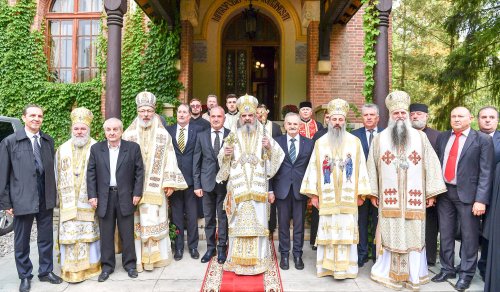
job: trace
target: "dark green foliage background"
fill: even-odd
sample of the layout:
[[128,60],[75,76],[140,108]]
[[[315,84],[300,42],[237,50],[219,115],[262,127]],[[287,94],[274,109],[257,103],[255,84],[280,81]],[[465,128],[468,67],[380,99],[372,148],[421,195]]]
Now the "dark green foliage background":
[[[15,6],[9,6],[6,0],[0,0],[0,115],[21,118],[23,107],[29,103],[36,103],[43,107],[45,111],[43,130],[54,138],[58,146],[70,137],[70,110],[76,106],[84,106],[91,110],[95,116],[92,126],[92,138],[103,139],[102,127],[101,98],[104,88],[101,76],[89,82],[66,84],[50,82],[47,61],[44,51],[45,42],[43,32],[31,30],[36,10],[36,2],[32,0],[19,0]],[[149,22],[149,30],[145,29],[143,12],[139,10],[128,16],[124,35],[122,74],[122,119],[126,127],[135,115],[135,95],[146,88],[158,97],[158,111],[161,110],[162,103],[168,102],[174,104],[178,103],[177,97],[182,85],[177,79],[179,73],[175,66],[179,54],[180,32],[178,28],[169,30],[163,22],[155,23]],[[106,39],[102,34],[98,41],[99,52],[97,61],[101,70],[101,74],[105,74]]]

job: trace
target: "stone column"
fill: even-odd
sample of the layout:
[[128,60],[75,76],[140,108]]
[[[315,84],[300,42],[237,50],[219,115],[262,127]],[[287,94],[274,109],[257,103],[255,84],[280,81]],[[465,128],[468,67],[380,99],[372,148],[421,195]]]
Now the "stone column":
[[376,58],[377,63],[374,69],[374,79],[375,83],[374,88],[374,97],[373,99],[374,103],[378,105],[380,110],[380,117],[379,126],[384,128],[387,126],[389,114],[385,104],[385,99],[389,92],[389,57],[388,36],[389,18],[392,7],[392,0],[380,0],[376,7],[379,12],[379,17],[380,21],[378,29],[379,29],[380,33],[377,37],[375,46]]
[[104,3],[105,10],[107,14],[108,38],[107,65],[105,93],[106,97],[105,104],[105,120],[113,117],[121,119],[121,48],[122,38],[123,16],[127,9],[127,0],[105,0]]

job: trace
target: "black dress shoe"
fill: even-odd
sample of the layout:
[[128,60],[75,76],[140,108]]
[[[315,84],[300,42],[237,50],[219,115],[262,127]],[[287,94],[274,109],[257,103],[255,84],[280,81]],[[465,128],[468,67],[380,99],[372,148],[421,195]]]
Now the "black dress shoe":
[[360,268],[364,266],[364,265],[368,260],[368,258],[362,257],[364,258],[359,258],[358,261],[358,267]]
[[132,278],[136,278],[138,277],[138,273],[137,269],[133,268],[129,269],[127,272],[129,277]]
[[314,251],[318,250],[317,249],[317,247],[313,245],[311,245],[311,249]]
[[28,278],[23,278],[25,279],[21,279],[21,282],[19,287],[19,291],[22,292],[29,292],[31,287],[30,283],[30,279]]
[[111,272],[102,271],[98,278],[98,282],[102,282],[106,281],[109,277],[111,273]]
[[39,280],[42,282],[49,282],[52,284],[58,284],[62,283],[62,278],[61,278],[53,273],[54,272],[50,272],[50,273],[44,276],[39,276]]
[[218,250],[218,254],[217,261],[219,264],[224,264],[226,260],[226,249],[224,248],[222,248]]
[[201,262],[204,263],[205,263],[211,260],[211,259],[215,254],[215,250],[211,250],[207,251],[201,259]]
[[287,256],[282,256],[280,262],[280,268],[283,270],[288,270],[289,268],[289,257]]
[[183,257],[183,250],[176,250],[174,256],[174,260],[178,261],[182,259]]
[[197,249],[195,248],[193,249],[191,249],[189,250],[191,258],[196,259],[200,258],[199,257],[199,253]]
[[302,259],[299,255],[299,257],[294,257],[295,268],[298,270],[300,270],[304,269],[304,264]]
[[455,285],[456,286],[454,286],[457,291],[464,291],[470,287],[471,281],[464,278],[459,278],[459,279]]
[[456,275],[455,273],[451,274],[443,273],[445,272],[441,272],[439,273],[430,280],[433,282],[444,282],[449,279],[453,279],[457,276]]

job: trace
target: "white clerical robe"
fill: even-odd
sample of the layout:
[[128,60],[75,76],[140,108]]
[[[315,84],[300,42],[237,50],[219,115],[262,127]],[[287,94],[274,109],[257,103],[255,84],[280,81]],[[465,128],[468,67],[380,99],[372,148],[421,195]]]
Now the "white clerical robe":
[[376,263],[372,268],[371,275],[372,279],[390,288],[399,289],[403,287],[414,289],[429,281],[425,249],[425,222],[426,200],[447,190],[442,177],[440,163],[437,156],[425,134],[410,127],[409,131],[410,145],[404,149],[394,149],[391,144],[391,131],[386,129],[374,138],[367,162],[368,170],[371,175],[370,179],[372,196],[379,198],[379,209],[378,230],[379,236],[377,245],[381,245],[382,249]]
[[55,166],[55,172],[60,208],[59,230],[57,244],[58,242],[60,252],[61,276],[64,281],[72,283],[80,282],[98,275],[101,271],[100,256],[99,226],[95,211],[89,204],[88,199],[86,181],[86,172],[88,160],[90,153],[90,148],[96,141],[92,139],[85,145],[80,148],[75,147],[70,139],[59,147],[56,153]]
[[357,204],[358,196],[368,195],[370,191],[368,174],[361,144],[358,138],[348,132],[344,133],[344,141],[339,148],[332,150],[327,133],[316,141],[306,172],[303,179],[300,192],[309,196],[315,195],[319,197],[319,222],[316,242],[317,250],[317,277],[330,275],[337,279],[355,278],[358,272],[357,257],[357,244],[359,240],[357,217],[358,208]]
[[238,127],[238,122],[240,117],[240,113],[238,112],[237,112],[233,114],[228,112],[225,115],[224,127],[228,129],[232,132],[236,132],[236,131]]
[[135,247],[137,259],[137,271],[150,270],[156,267],[162,267],[168,265],[172,258],[169,234],[168,207],[168,201],[164,193],[164,188],[169,187],[179,190],[186,189],[187,185],[181,172],[178,167],[171,136],[163,126],[157,114],[152,120],[152,125],[146,129],[140,128],[137,117],[123,134],[123,139],[136,142],[140,145],[144,164],[145,174],[143,195],[134,216],[134,225]]
[[226,157],[223,150],[220,151],[218,158],[221,167],[217,176],[217,182],[228,180],[227,189],[228,193],[224,202],[228,214],[229,244],[228,257],[224,265],[224,270],[243,275],[253,275],[265,272],[272,263],[271,254],[269,247],[269,234],[268,225],[270,206],[268,202],[268,180],[274,176],[281,164],[285,155],[282,148],[270,137],[271,150],[262,152],[262,127],[256,127],[256,133],[249,136],[243,132],[243,128],[239,128],[235,135],[232,131],[225,140],[226,145],[234,145],[234,153],[232,157]]

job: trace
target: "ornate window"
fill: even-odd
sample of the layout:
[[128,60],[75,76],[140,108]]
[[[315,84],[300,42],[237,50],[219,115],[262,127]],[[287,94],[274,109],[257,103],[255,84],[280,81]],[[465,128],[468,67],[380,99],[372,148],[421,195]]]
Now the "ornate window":
[[97,54],[97,39],[100,28],[100,18],[103,7],[102,0],[54,0],[46,15],[48,30],[48,50],[49,68],[52,80],[56,82],[66,83],[81,82],[88,81],[96,77],[98,72],[96,56]]

